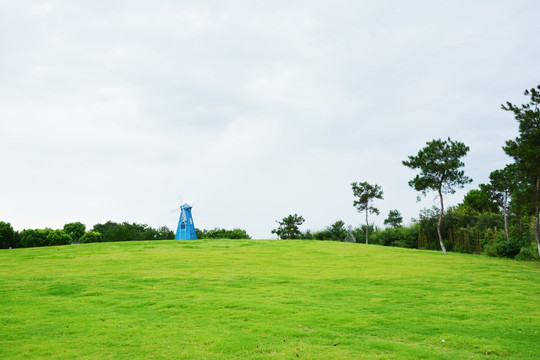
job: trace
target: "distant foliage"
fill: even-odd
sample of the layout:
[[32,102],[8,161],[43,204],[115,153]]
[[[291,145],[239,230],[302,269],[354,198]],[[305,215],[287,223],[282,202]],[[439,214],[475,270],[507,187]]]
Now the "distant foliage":
[[401,226],[403,221],[403,218],[398,210],[390,210],[388,215],[386,219],[384,220],[384,224],[389,226],[393,228],[397,228]]
[[19,232],[14,231],[9,223],[0,222],[0,248],[35,247],[65,245],[75,242],[88,243],[92,242],[113,241],[152,240],[174,239],[174,232],[165,226],[160,227],[156,229],[144,224],[116,223],[110,221],[104,224],[96,224],[91,231],[85,232],[86,226],[80,222],[76,222],[65,224],[63,228],[54,230],[49,228],[41,229],[26,229]]
[[272,230],[272,234],[276,234],[282,239],[297,239],[301,238],[302,234],[299,227],[305,221],[303,217],[296,214],[290,215],[284,218],[280,221],[275,220],[279,225],[279,227]]
[[414,223],[414,224],[405,227],[401,226],[397,227],[391,227],[374,232],[372,236],[372,243],[385,246],[390,246],[408,248],[418,248],[418,242],[419,228],[418,224]]
[[468,192],[465,196],[460,206],[468,208],[478,212],[491,212],[495,213],[499,212],[499,207],[496,201],[494,201],[488,190],[484,186],[484,190],[480,189],[473,189]]
[[121,241],[155,240],[168,239],[174,239],[174,232],[173,232],[165,226],[155,229],[145,224],[130,223],[126,222],[120,223],[109,221],[103,224],[97,224],[93,226],[92,231],[98,232],[102,234],[104,242]]
[[309,229],[298,238],[305,239],[323,240],[330,241],[343,241],[347,238],[348,232],[345,226],[345,223],[341,220],[336,221],[336,222],[322,230],[312,232]]
[[21,247],[35,247],[46,246],[48,245],[47,241],[47,237],[51,229],[48,228],[44,229],[26,229],[20,232],[20,243]]
[[5,249],[18,247],[18,237],[16,233],[10,223],[8,223],[0,221],[0,248]]
[[235,228],[231,230],[220,228],[213,228],[215,229],[208,230],[204,229],[200,230],[201,229],[196,229],[197,238],[202,239],[251,239],[251,238],[244,229]]
[[101,233],[94,231],[90,231],[88,232],[87,232],[81,237],[79,241],[82,243],[86,243],[101,242],[103,241],[103,237]]
[[80,222],[75,222],[71,223],[68,223],[64,225],[63,229],[71,238],[73,242],[79,242],[81,237],[85,234],[86,230],[86,226]]
[[47,243],[46,245],[50,246],[65,245],[69,244],[73,241],[72,240],[71,236],[69,235],[63,230],[57,229],[59,230],[50,230],[46,238]]
[[[473,253],[479,254],[483,253],[490,256],[515,258],[524,248],[528,248],[533,241],[533,220],[529,223],[518,223],[509,227],[510,237],[506,238],[504,227],[504,217],[502,213],[480,212],[462,204],[457,207],[450,207],[442,221],[441,231],[445,239],[445,245],[454,252]],[[436,226],[439,211],[437,208],[421,210],[419,222],[419,239],[418,248],[425,249],[436,249],[438,237]]]

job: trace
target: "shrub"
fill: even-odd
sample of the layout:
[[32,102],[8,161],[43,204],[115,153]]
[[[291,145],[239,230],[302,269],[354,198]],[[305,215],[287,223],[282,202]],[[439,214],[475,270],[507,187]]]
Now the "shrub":
[[45,228],[47,229],[27,229],[23,230],[20,234],[20,243],[21,247],[36,247],[45,246],[48,244],[47,237],[51,229]]
[[72,240],[71,236],[67,234],[64,230],[50,230],[46,237],[47,245],[54,246],[71,244]]
[[489,237],[483,239],[484,247],[484,254],[493,257],[502,257],[513,258],[520,253],[521,248],[526,246],[526,243],[524,239],[520,238],[511,237],[507,240],[503,231],[497,231],[491,240]]
[[525,261],[529,261],[538,260],[539,256],[537,251],[537,247],[536,243],[532,243],[527,246],[521,248],[520,251],[515,257],[516,260]]
[[86,243],[101,242],[103,241],[103,238],[101,233],[94,231],[88,231],[90,232],[86,232],[80,239],[81,244],[82,243]]
[[315,231],[313,234],[313,238],[316,240],[331,240],[331,236],[330,232],[326,229],[325,230]]
[[204,230],[196,229],[197,238],[202,239],[251,239],[251,237],[247,234],[246,230],[237,228],[231,230],[216,228],[210,230],[202,229]]
[[86,226],[80,222],[75,222],[71,223],[65,224],[63,228],[65,232],[69,235],[74,242],[80,241],[80,238],[84,235],[86,230]]

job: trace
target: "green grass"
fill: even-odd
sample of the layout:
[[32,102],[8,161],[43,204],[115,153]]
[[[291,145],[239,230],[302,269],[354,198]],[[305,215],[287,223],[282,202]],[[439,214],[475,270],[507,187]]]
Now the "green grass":
[[446,257],[442,253],[343,243],[308,241],[198,240],[90,244],[0,251],[0,359],[392,359],[538,359],[540,355],[540,264],[450,253]]

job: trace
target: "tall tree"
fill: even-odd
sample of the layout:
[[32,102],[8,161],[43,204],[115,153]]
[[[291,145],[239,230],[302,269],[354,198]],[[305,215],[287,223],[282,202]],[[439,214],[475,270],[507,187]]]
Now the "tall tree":
[[383,192],[380,186],[376,184],[372,185],[366,182],[354,182],[350,185],[352,186],[353,193],[356,198],[353,203],[359,213],[365,211],[366,225],[366,244],[370,243],[369,242],[369,232],[368,213],[374,214],[374,213],[378,215],[380,213],[378,209],[372,205],[373,199],[383,199]]
[[517,186],[516,177],[517,168],[515,164],[509,164],[504,169],[492,171],[489,176],[490,183],[486,185],[480,185],[481,189],[488,193],[491,197],[503,211],[505,231],[507,241],[509,241],[508,220],[507,222],[508,208],[508,201],[511,191]]
[[538,252],[540,256],[539,209],[540,205],[540,132],[540,85],[529,90],[525,90],[524,95],[530,97],[529,102],[520,106],[516,106],[509,102],[502,106],[503,110],[512,112],[519,125],[519,136],[514,140],[507,141],[503,149],[506,153],[514,159],[518,169],[518,175],[522,182],[532,184],[531,188],[534,189],[531,197],[534,203],[534,212],[535,222],[534,229],[537,245]]
[[282,221],[276,221],[279,225],[279,227],[271,231],[276,234],[282,239],[295,239],[300,238],[301,232],[298,227],[305,221],[303,217],[296,214],[293,215],[290,215],[282,219]]
[[412,169],[419,169],[420,173],[415,176],[415,178],[409,181],[409,186],[413,187],[416,191],[420,191],[424,196],[430,191],[437,191],[440,201],[440,210],[437,228],[438,235],[442,251],[446,254],[447,252],[442,239],[441,229],[442,218],[444,213],[443,194],[450,194],[454,193],[456,188],[463,188],[465,184],[469,183],[473,180],[464,175],[464,171],[459,169],[465,165],[460,159],[469,152],[469,147],[463,143],[449,139],[445,140],[438,139],[427,142],[425,147],[419,151],[416,156],[408,156],[409,161],[403,161],[402,164]]

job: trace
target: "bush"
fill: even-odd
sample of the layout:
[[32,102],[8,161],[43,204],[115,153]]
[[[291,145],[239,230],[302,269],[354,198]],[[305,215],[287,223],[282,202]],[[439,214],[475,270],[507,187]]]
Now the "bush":
[[500,252],[500,244],[496,243],[492,243],[494,244],[488,244],[484,246],[484,254],[491,257],[498,257]]
[[92,231],[100,233],[102,236],[102,242],[128,241],[151,240],[174,239],[174,232],[165,226],[155,229],[145,224],[130,223],[126,222],[120,223],[109,221],[103,224],[99,223],[93,226]]
[[197,238],[202,239],[251,239],[251,237],[247,234],[246,230],[237,228],[231,230],[215,228],[211,230],[204,230],[196,229]]
[[[524,239],[517,238],[511,237],[507,240],[504,232],[500,231],[494,235],[493,239],[484,239],[484,254],[488,256],[495,257],[502,257],[513,258],[517,256],[520,252],[522,247],[526,247],[526,243]],[[525,254],[521,256],[525,256]]]
[[309,229],[308,229],[300,235],[299,239],[306,240],[313,240],[314,238],[314,236],[311,230]]
[[313,238],[316,240],[331,240],[331,235],[329,231],[325,229],[326,230],[315,231],[313,234]]
[[234,228],[236,229],[229,230],[228,233],[228,238],[231,239],[251,239],[251,238],[244,229]]
[[20,243],[21,247],[37,247],[44,246],[48,245],[47,237],[51,229],[45,228],[47,229],[27,229],[23,230],[20,234]]
[[409,226],[399,228],[400,235],[400,239],[393,244],[396,246],[407,248],[418,248],[419,226],[415,223]]
[[419,227],[416,223],[411,225],[406,227],[391,228],[387,228],[383,230],[379,230],[373,233],[370,237],[370,242],[373,244],[378,244],[386,246],[390,246],[408,248],[418,248],[418,231]]
[[157,238],[160,239],[174,239],[175,237],[175,232],[170,229],[166,226],[162,226],[157,229]]
[[63,230],[51,230],[47,235],[46,239],[47,243],[47,245],[53,246],[70,244],[72,242],[72,238]]
[[84,235],[86,230],[86,226],[80,222],[75,222],[71,223],[65,224],[63,228],[66,233],[70,236],[73,242],[77,242],[81,240],[79,239]]
[[103,241],[103,238],[101,233],[94,231],[90,231],[88,232],[87,232],[81,237],[79,241],[82,243],[86,243],[101,242]]
[[539,257],[536,243],[532,243],[528,246],[520,248],[520,251],[515,257],[516,260],[524,261],[528,261],[539,260]]

